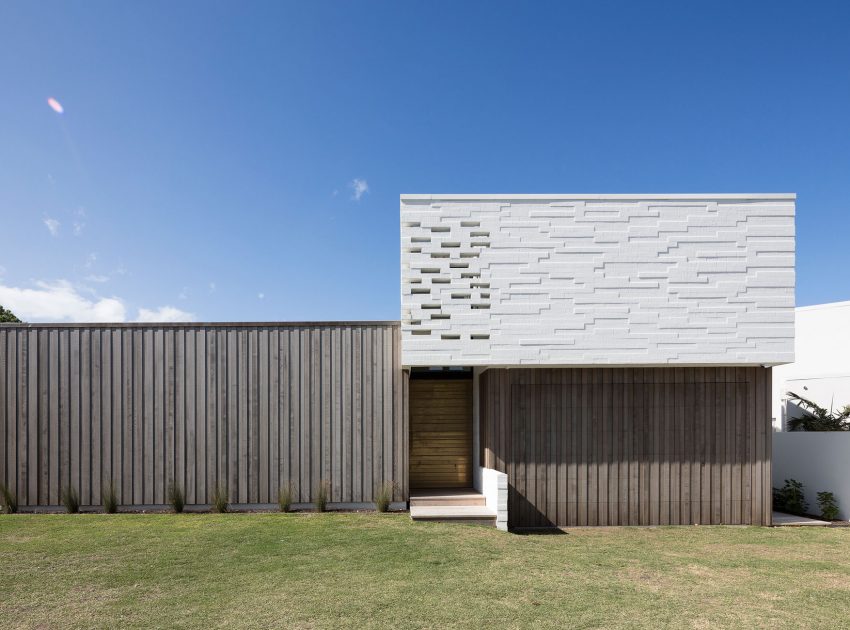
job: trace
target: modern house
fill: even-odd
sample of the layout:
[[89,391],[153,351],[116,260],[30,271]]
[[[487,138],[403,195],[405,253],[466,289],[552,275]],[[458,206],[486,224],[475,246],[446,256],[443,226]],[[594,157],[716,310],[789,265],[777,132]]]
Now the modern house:
[[294,482],[300,502],[308,502],[319,481],[330,482],[332,506],[358,507],[369,503],[378,484],[394,480],[398,504],[410,502],[413,518],[458,517],[513,527],[642,524],[771,524],[771,367],[794,359],[794,194],[725,195],[405,195],[401,197],[402,322],[115,325],[5,325],[0,328],[0,480],[16,490],[21,506],[55,507],[66,484],[79,488],[84,504],[98,505],[103,484],[114,482],[125,507],[164,504],[166,488],[173,480],[185,487],[189,504],[209,504],[212,489],[225,484],[235,504],[271,504],[281,484]]

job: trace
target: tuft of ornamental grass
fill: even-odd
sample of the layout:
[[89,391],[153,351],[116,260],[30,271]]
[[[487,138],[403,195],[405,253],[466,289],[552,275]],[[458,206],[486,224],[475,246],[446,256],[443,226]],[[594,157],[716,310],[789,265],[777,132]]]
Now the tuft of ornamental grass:
[[320,480],[317,485],[313,502],[318,512],[326,512],[330,494],[330,482],[326,480]]
[[62,490],[61,497],[61,501],[64,506],[67,513],[70,514],[74,514],[79,513],[80,503],[79,493],[74,487],[69,484]]
[[378,488],[375,493],[375,504],[378,512],[387,512],[392,501],[393,495],[397,486],[395,482],[391,480],[383,482]]
[[[168,502],[171,506],[174,513],[182,513],[185,506],[185,497],[181,486],[176,482],[171,482],[168,487],[167,498]],[[226,506],[226,499],[225,501],[225,508]]]
[[18,512],[18,505],[15,493],[5,484],[0,484],[0,495],[2,498],[3,511],[7,514],[12,514]]
[[224,484],[220,484],[215,489],[213,493],[211,508],[213,512],[220,513],[225,513],[229,511],[229,501],[227,488]]
[[278,502],[281,512],[289,512],[295,495],[295,487],[294,482],[290,480],[285,483],[279,488],[278,497]]
[[114,482],[110,481],[102,488],[102,504],[104,512],[108,514],[113,514],[117,512],[118,505],[117,494]]

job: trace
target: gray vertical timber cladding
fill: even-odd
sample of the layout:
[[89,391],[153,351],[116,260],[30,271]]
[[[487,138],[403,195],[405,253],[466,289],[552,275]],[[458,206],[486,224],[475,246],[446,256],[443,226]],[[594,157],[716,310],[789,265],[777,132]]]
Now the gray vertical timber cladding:
[[371,502],[376,488],[386,480],[397,483],[396,500],[407,500],[407,381],[400,364],[399,325],[393,321],[295,324],[207,324],[1,325],[0,334],[0,482],[14,490],[22,508],[57,506],[63,486],[69,483],[79,491],[83,506],[101,505],[103,487],[112,482],[122,506],[162,505],[172,482],[184,488],[188,504],[207,504],[216,485],[226,486],[232,503],[274,503],[281,485],[293,483],[298,501],[309,502],[319,482],[329,481],[332,502]]
[[771,524],[770,454],[771,450],[770,403],[771,369],[759,367],[670,368],[489,369],[482,374],[480,393],[481,454],[484,465],[507,473],[509,486],[509,525],[515,527],[606,525]]

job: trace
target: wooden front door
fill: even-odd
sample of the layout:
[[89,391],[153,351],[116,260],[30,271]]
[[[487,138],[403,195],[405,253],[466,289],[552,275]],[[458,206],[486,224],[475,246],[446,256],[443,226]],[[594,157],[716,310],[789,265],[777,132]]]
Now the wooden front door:
[[472,381],[468,379],[427,379],[411,379],[409,393],[410,449],[410,488],[463,488],[472,486]]

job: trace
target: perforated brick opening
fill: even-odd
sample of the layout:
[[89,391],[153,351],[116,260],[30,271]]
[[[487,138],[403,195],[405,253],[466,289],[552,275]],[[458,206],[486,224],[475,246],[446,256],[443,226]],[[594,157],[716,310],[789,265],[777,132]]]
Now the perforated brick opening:
[[429,294],[430,292],[430,288],[426,287],[414,287],[410,290],[412,294]]
[[430,335],[431,331],[430,329],[416,329],[411,331],[411,334],[416,335],[421,335],[425,336],[426,335]]
[[451,293],[451,298],[454,299],[468,299],[472,296],[471,295],[470,293],[462,292],[455,292]]
[[469,267],[469,263],[457,262],[453,262],[449,264],[450,268],[467,268]]
[[471,334],[470,337],[473,340],[485,340],[489,339],[490,335],[488,334]]
[[480,226],[480,222],[478,221],[461,221],[461,226],[464,227],[478,227]]
[[458,334],[442,334],[441,337],[442,340],[458,340],[460,339],[460,335]]

